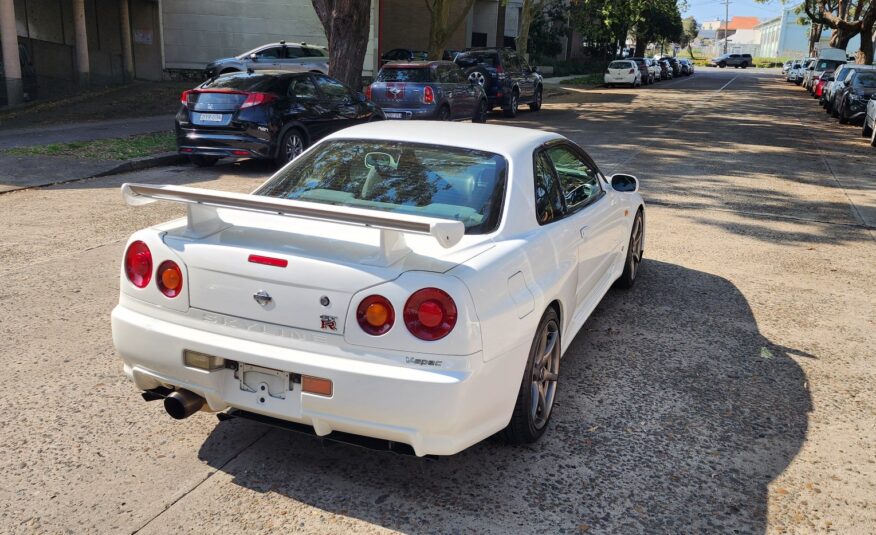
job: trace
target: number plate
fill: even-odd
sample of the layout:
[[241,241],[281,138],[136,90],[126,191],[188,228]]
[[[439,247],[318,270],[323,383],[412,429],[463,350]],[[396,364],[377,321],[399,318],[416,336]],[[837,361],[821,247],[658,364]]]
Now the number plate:
[[223,122],[223,114],[200,113],[200,120],[206,122]]
[[393,112],[385,112],[385,116],[390,119],[403,119],[405,114]]

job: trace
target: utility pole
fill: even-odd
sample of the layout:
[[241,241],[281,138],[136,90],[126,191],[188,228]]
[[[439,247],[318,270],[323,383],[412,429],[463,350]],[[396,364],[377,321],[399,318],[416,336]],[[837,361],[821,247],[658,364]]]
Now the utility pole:
[[730,0],[724,0],[725,6],[724,34],[724,42],[723,53],[727,55],[728,46],[728,42],[729,8]]

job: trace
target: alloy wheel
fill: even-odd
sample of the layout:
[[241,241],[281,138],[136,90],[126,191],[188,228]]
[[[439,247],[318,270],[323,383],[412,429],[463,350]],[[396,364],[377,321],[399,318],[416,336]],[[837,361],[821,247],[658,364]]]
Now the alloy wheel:
[[549,419],[556,395],[560,358],[559,329],[556,321],[552,319],[545,324],[539,334],[538,350],[533,361],[531,378],[530,415],[533,427],[538,430],[544,427]]
[[637,274],[638,268],[643,256],[643,232],[642,217],[636,217],[633,228],[630,244],[630,264],[629,268],[630,272],[630,278],[634,280]]
[[304,145],[303,140],[300,135],[296,133],[292,133],[286,137],[286,143],[284,147],[284,152],[287,162],[292,160],[304,151]]
[[486,81],[485,77],[482,72],[474,71],[469,74],[468,79],[472,82],[476,83],[482,87],[485,85]]

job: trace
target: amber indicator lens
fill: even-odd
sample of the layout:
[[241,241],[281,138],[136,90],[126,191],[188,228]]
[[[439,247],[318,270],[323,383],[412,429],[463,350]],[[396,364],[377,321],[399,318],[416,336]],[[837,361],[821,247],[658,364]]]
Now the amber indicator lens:
[[333,393],[333,385],[331,380],[311,376],[303,375],[302,378],[302,388],[303,392],[329,397],[331,397]]

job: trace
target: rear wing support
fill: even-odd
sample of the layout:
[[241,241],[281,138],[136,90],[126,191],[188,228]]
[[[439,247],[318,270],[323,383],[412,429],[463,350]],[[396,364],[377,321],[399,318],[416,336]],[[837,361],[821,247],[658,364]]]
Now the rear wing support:
[[121,188],[123,196],[128,205],[138,206],[161,200],[187,204],[187,220],[186,235],[195,238],[202,238],[231,226],[218,216],[218,208],[279,215],[296,218],[375,228],[380,230],[380,242],[378,254],[363,261],[374,265],[390,265],[411,252],[404,239],[405,234],[431,235],[443,248],[449,248],[459,243],[465,232],[464,224],[458,221],[404,214],[398,214],[358,208],[319,204],[286,199],[179,186],[159,186],[125,183]]

